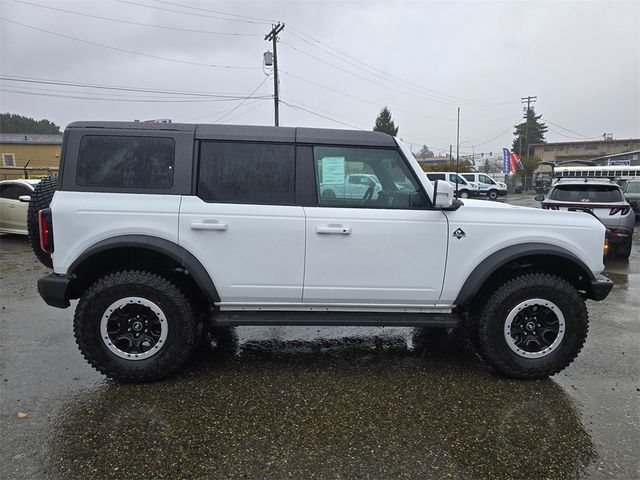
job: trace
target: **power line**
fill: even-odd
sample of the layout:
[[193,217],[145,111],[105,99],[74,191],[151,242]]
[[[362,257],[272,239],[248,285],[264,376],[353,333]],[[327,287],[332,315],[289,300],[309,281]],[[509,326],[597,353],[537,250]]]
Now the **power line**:
[[556,127],[561,129],[579,136],[586,139],[593,138],[600,138],[599,136],[597,137],[589,137],[585,135],[566,128],[560,125],[554,123],[550,121],[546,118],[542,118],[545,122],[555,126]]
[[235,17],[242,19],[256,21],[267,24],[272,23],[276,23],[276,20],[257,17],[252,17],[243,15],[239,15],[220,11],[216,10],[208,9],[197,7],[171,2],[164,0],[154,0],[155,2],[177,6],[184,8],[198,11],[202,11]]
[[[153,5],[148,5],[136,2],[129,0],[114,0],[120,3],[128,4],[146,8],[164,11],[197,17],[201,18],[202,17],[214,19],[218,20],[229,21],[252,24],[267,24],[270,22],[248,20],[228,18],[219,16],[209,15],[202,13],[198,13],[184,12],[184,11],[166,8]],[[197,8],[195,7],[189,7],[183,6],[183,8]]]
[[0,91],[8,93],[22,94],[24,95],[71,99],[95,101],[120,102],[137,103],[193,103],[216,102],[225,102],[234,101],[237,99],[197,100],[179,100],[163,99],[119,98],[99,97],[84,95],[66,95],[61,92],[59,94],[33,91],[28,91],[2,88]]
[[[16,76],[10,75],[1,75],[0,80],[6,81],[30,83],[38,84],[68,86],[97,89],[101,89],[113,91],[121,91],[143,93],[149,93],[167,95],[193,96],[197,97],[228,98],[234,100],[239,100],[245,97],[247,94],[216,93],[206,92],[182,91],[176,91],[125,86],[119,86],[99,84],[94,84],[79,82],[70,82],[58,80]],[[271,96],[266,96],[263,98],[271,98]]]
[[[346,92],[344,91],[335,89],[314,81],[280,69],[280,72],[288,76],[331,92],[343,96],[357,100],[361,102],[373,105],[379,108],[382,103],[367,99]],[[424,118],[443,121],[456,122],[456,119],[433,116],[407,110],[394,108],[394,111],[405,113]],[[488,123],[492,122],[503,121],[504,117],[500,119],[482,120],[466,120],[461,123]]]
[[[358,66],[340,57],[341,56],[363,65],[367,68],[385,76],[389,77],[418,89],[444,98],[448,98],[457,104],[465,102],[474,103],[479,105],[467,105],[470,106],[494,106],[518,103],[516,101],[502,102],[483,102],[471,99],[449,95],[423,86],[406,80],[398,76],[388,73],[381,69],[364,62],[357,58],[343,52],[313,37],[300,29],[290,25],[291,28],[306,37],[319,44],[315,45],[301,36],[291,32],[291,34],[300,40],[310,45],[351,65],[364,71],[368,71],[364,68]],[[317,45],[325,47],[321,48]]]
[[239,113],[236,115],[229,118],[225,120],[225,123],[236,119],[254,110],[260,106],[265,104],[263,103],[265,102],[257,101],[253,101],[254,105],[244,111]]
[[214,123],[217,123],[224,119],[227,116],[244,104],[261,86],[269,79],[269,76],[266,76],[255,89],[236,106],[227,113],[214,121]]
[[281,99],[281,103],[286,105],[295,110],[301,110],[321,118],[323,118],[348,127],[358,130],[362,130],[362,128],[346,123],[324,115],[318,113],[299,106],[295,106]]
[[401,94],[428,101],[449,105],[457,105],[458,103],[448,100],[443,100],[433,96],[429,97],[396,88],[394,88],[395,83],[382,77],[382,80],[393,85],[388,85],[366,77],[354,72],[350,71],[302,50],[286,42],[280,42],[284,45],[302,54],[312,58],[322,63],[347,74],[368,82],[382,87],[389,90],[395,91]]
[[207,64],[177,59],[139,52],[106,45],[54,32],[30,25],[0,17],[2,21],[20,26],[45,33],[59,37],[90,45],[121,52],[144,57],[163,60],[178,63],[199,66],[227,69],[260,69],[260,67],[238,66],[211,64]]
[[59,8],[34,3],[22,0],[13,0],[14,2],[40,8],[80,16],[106,21],[145,27],[152,28],[169,30],[203,34],[229,36],[261,36],[261,34],[255,33],[218,32],[214,31],[191,29],[161,25],[148,24],[144,23],[125,20],[112,18],[80,12]]

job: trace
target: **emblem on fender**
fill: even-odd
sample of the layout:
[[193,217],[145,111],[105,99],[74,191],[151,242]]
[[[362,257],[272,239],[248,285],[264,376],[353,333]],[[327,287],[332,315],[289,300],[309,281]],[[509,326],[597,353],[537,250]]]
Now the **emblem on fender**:
[[458,239],[462,239],[460,238],[466,237],[466,234],[460,227],[453,232],[453,236],[457,238]]

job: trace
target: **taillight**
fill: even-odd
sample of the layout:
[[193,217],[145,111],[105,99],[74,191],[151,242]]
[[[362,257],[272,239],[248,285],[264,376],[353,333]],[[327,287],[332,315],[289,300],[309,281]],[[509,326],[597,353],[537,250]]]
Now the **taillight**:
[[623,206],[619,207],[614,207],[610,209],[610,215],[616,215],[617,213],[621,213],[622,217],[623,216],[628,214],[630,210],[630,206]]
[[48,253],[53,253],[53,236],[51,220],[51,209],[43,209],[38,212],[39,224],[40,242],[40,246],[42,250]]

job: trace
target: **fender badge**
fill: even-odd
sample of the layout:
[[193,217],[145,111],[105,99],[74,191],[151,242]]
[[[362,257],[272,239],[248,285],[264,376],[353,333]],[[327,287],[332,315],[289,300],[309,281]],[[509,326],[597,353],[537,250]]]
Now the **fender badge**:
[[459,228],[453,232],[453,236],[457,238],[457,239],[461,239],[462,237],[466,237],[466,233],[460,228]]

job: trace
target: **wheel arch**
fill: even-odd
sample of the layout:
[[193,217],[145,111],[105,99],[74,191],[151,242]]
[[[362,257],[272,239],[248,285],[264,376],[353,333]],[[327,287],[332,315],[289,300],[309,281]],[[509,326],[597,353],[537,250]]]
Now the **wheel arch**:
[[535,272],[545,272],[555,274],[566,280],[579,290],[588,292],[591,288],[591,281],[596,277],[584,262],[566,249],[553,245],[538,243],[525,243],[507,247],[488,256],[477,266],[467,278],[459,292],[455,302],[456,306],[468,306],[492,290],[496,285],[522,273]]
[[209,302],[219,302],[220,298],[216,288],[207,271],[197,258],[183,247],[171,241],[156,237],[144,235],[125,235],[107,239],[94,244],[77,257],[68,269],[68,275],[74,279],[71,298],[78,298],[87,287],[100,276],[108,272],[120,269],[144,269],[159,273],[170,270],[182,272],[182,281],[197,288]]

